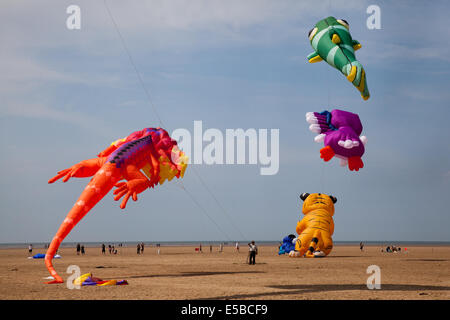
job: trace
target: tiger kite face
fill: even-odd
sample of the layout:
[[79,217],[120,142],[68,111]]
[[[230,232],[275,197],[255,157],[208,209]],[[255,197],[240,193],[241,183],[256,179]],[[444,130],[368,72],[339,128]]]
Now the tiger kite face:
[[325,210],[327,212],[332,216],[334,215],[334,204],[337,200],[335,196],[318,193],[311,193],[313,194],[305,193],[300,194],[300,198],[304,201],[302,211],[305,215],[312,211],[319,209]]

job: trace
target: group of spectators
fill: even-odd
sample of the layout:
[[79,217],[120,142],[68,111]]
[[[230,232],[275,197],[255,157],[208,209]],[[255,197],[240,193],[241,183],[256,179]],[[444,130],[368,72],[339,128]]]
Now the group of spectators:
[[[108,246],[108,250],[109,254],[117,254],[118,252],[118,251],[115,246],[113,243],[113,245],[109,244]],[[106,245],[104,244],[102,244],[102,254],[106,254]],[[122,243],[121,243],[117,245],[119,246],[117,247],[122,247]]]
[[[258,249],[254,241],[250,242],[252,243],[248,243],[249,251],[247,259],[248,264],[255,264],[256,256],[258,252]],[[85,246],[78,243],[76,246],[77,255],[83,255],[86,253]],[[144,242],[137,244],[137,254],[144,254]],[[114,244],[112,246],[111,243],[108,247],[109,254],[117,254],[118,252]],[[102,253],[103,255],[106,254],[106,245],[103,243],[101,247]],[[30,255],[32,254],[33,248],[32,244],[29,244],[28,249]],[[239,252],[239,244],[237,241],[235,247],[237,252]],[[158,250],[158,254],[160,254],[160,246],[159,242],[156,246]],[[220,247],[220,252],[224,251],[223,250],[223,245],[221,242]],[[202,245],[200,244],[199,248],[201,253],[202,249]],[[122,248],[122,242],[117,246]],[[212,244],[210,247],[210,252],[212,252]],[[396,251],[397,247],[392,246]],[[387,252],[391,252],[387,249],[386,250]],[[400,250],[400,248],[397,249]]]
[[[397,247],[393,245],[389,246],[387,246],[385,250],[385,252],[391,253],[393,252],[397,253],[395,252],[401,252],[401,247]],[[384,249],[382,249],[382,252],[384,252]]]
[[81,253],[83,256],[85,253],[85,249],[84,245],[80,245],[80,243],[78,243],[76,247],[77,253],[78,256]]
[[137,254],[143,254],[144,252],[144,244],[143,242],[139,244],[137,244]]

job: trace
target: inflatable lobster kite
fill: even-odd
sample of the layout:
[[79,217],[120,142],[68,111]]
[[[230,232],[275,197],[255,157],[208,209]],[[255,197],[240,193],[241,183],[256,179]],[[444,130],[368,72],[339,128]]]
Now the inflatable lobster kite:
[[175,177],[179,178],[184,176],[188,161],[187,156],[179,150],[177,144],[163,128],[148,128],[134,132],[125,138],[115,141],[95,158],[82,161],[65,170],[59,171],[57,175],[47,182],[51,184],[61,178],[64,183],[73,177],[81,178],[88,177],[92,178],[62,223],[53,239],[46,253],[45,262],[47,268],[54,280],[46,283],[63,283],[63,279],[56,272],[52,264],[52,260],[61,243],[70,232],[78,223],[113,187],[118,187],[113,192],[115,202],[124,197],[119,208],[124,209],[129,199],[138,200],[137,195],[147,189],[171,180]]

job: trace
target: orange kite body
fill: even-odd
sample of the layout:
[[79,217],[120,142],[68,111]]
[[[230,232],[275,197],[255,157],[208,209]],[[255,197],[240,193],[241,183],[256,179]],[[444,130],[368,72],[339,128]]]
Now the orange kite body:
[[334,204],[337,200],[334,196],[318,193],[302,193],[300,198],[304,201],[302,211],[304,216],[297,224],[296,231],[299,235],[296,242],[295,250],[289,253],[290,257],[302,257],[311,258],[327,256],[331,252],[333,245],[332,236],[334,232],[334,223],[333,219],[334,211]]
[[133,133],[125,138],[115,141],[96,158],[82,161],[67,169],[61,171],[47,183],[52,183],[61,178],[63,182],[67,182],[70,178],[75,177],[81,178],[88,177],[92,178],[62,223],[53,239],[46,253],[45,260],[46,267],[55,280],[47,283],[63,283],[63,279],[56,272],[52,264],[52,260],[61,243],[74,227],[113,187],[117,187],[113,193],[116,201],[123,197],[120,208],[124,209],[130,197],[137,202],[137,194],[158,184],[163,184],[165,180],[171,180],[175,177],[183,177],[188,160],[184,153],[178,149],[177,142],[171,138],[165,130],[159,128],[147,128]]

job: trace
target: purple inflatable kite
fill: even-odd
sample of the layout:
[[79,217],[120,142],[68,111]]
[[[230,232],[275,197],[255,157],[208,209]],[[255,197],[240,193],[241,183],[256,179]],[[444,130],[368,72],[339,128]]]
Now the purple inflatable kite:
[[362,133],[363,127],[358,115],[353,113],[341,110],[332,110],[331,112],[325,111],[320,113],[314,112],[310,112],[306,113],[306,121],[311,124],[309,128],[311,131],[320,134],[315,137],[316,142],[324,142],[325,147],[320,150],[320,156],[324,161],[328,161],[335,156],[341,159],[341,166],[348,165],[349,169],[357,171],[364,166],[363,162],[361,158],[365,150],[364,146],[367,142],[367,138],[359,135]]

